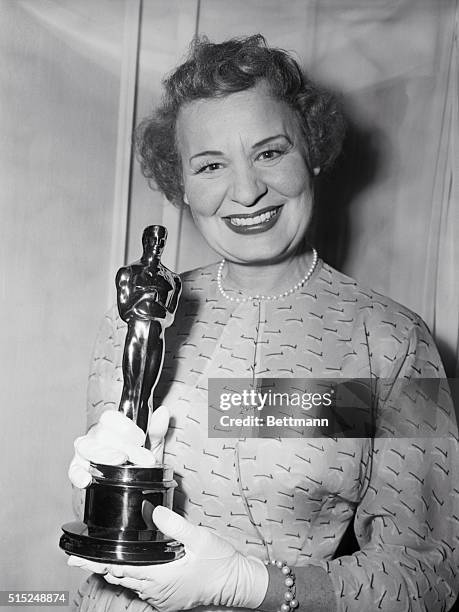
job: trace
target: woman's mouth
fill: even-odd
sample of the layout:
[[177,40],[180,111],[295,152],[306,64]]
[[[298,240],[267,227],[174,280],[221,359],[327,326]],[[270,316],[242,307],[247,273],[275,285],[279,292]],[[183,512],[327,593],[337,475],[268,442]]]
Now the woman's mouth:
[[251,234],[264,232],[272,228],[278,219],[282,206],[274,206],[262,210],[252,214],[230,215],[222,218],[227,226],[233,231],[240,234]]

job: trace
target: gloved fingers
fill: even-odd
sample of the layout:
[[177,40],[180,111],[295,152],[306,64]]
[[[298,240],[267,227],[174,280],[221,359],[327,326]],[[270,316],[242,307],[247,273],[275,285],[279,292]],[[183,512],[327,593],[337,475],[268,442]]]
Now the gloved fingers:
[[121,451],[101,445],[94,436],[87,435],[77,438],[74,443],[75,454],[69,466],[68,475],[71,482],[78,488],[85,488],[91,483],[92,477],[89,470],[90,466],[88,462],[92,461],[98,463],[113,465],[120,465],[127,460],[127,454]]
[[116,448],[102,444],[94,437],[88,435],[76,439],[74,444],[77,455],[78,454],[85,460],[108,465],[121,465],[128,460],[128,454],[125,452]]
[[139,436],[125,435],[117,431],[100,423],[89,431],[86,438],[99,444],[104,447],[108,447],[116,449],[128,454],[133,449],[142,448],[142,445],[146,435],[142,433],[143,440],[141,445],[139,442]]
[[70,464],[68,471],[68,475],[70,480],[73,485],[79,489],[83,489],[87,487],[91,482],[92,478],[89,472],[89,461],[80,456],[78,452],[76,452]]
[[132,590],[136,592],[139,596],[142,592],[144,584],[144,581],[138,579],[126,577],[122,577],[120,578],[110,573],[104,575],[104,579],[110,584],[119,585]]
[[198,544],[200,536],[198,532],[197,527],[173,511],[163,506],[156,506],[152,514],[153,521],[160,531],[167,536],[179,541],[191,550]]
[[189,564],[192,556],[187,554],[179,559],[168,563],[142,566],[122,565],[111,565],[108,570],[108,573],[117,578],[129,578],[157,583],[159,585],[172,583],[183,574],[185,566]]
[[149,425],[149,434],[151,450],[143,447],[145,440],[145,433],[129,419],[119,412],[107,411],[103,413],[98,424],[91,430],[90,435],[103,446],[113,448],[126,453],[129,461],[137,466],[146,467],[152,467],[158,463],[162,463],[164,439],[169,423],[169,410],[162,405],[151,414]]
[[109,430],[105,430],[93,437],[87,438],[78,444],[78,451],[94,462],[103,463],[110,465],[120,465],[128,460],[135,465],[142,467],[152,467],[157,464],[154,453],[144,447],[127,442],[120,437]]
[[127,449],[128,454],[128,458],[130,462],[137,466],[144,467],[151,467],[155,466],[158,462],[157,462],[154,454],[149,450],[143,447],[133,446]]
[[[112,577],[110,580],[114,582],[116,580],[133,580],[140,581],[145,580],[154,581],[156,577],[156,573],[162,566],[149,565],[145,566],[119,565],[113,564],[107,566],[107,574]],[[163,565],[169,565],[168,563]]]
[[93,561],[88,559],[72,555],[68,559],[68,565],[81,568],[91,572],[104,575],[110,573],[110,575],[117,579],[126,577],[125,571],[129,577],[129,571],[140,569],[135,566],[112,564]]
[[153,521],[161,532],[170,537],[184,544],[187,554],[206,559],[220,559],[229,557],[235,554],[235,549],[229,542],[213,533],[208,529],[194,525],[176,513],[163,506],[156,506],[152,514]]
[[[111,574],[107,574],[103,577],[108,583],[126,588],[136,593],[139,598],[143,600],[150,599],[153,594],[151,592],[151,583],[144,584],[148,581],[143,580],[139,580],[131,578],[119,578]],[[148,593],[144,591],[146,587],[150,587]]]
[[133,420],[125,416],[122,412],[115,410],[106,410],[100,417],[97,427],[110,430],[129,443],[138,446],[142,446],[145,441],[145,434],[142,429],[135,424]]
[[170,416],[169,410],[166,406],[162,405],[153,411],[150,417],[148,428],[148,433],[150,437],[150,442],[153,442],[155,440],[162,440],[165,436],[167,432],[169,424]]
[[154,459],[155,465],[159,465],[163,464],[164,446],[164,438],[161,440],[156,440],[152,447],[151,445],[149,451]]
[[155,455],[143,447],[123,439],[118,433],[108,429],[98,428],[99,424],[91,429],[89,433],[76,439],[74,443],[75,453],[68,470],[69,480],[78,488],[85,488],[91,483],[92,477],[89,470],[89,462],[111,465],[121,465],[129,461],[134,464],[143,467],[152,467],[158,463]]
[[75,518],[80,521],[84,521],[85,494],[83,488],[78,488],[74,485],[72,485],[72,507]]
[[131,447],[138,447],[139,445],[133,443],[131,439],[127,437],[124,437],[117,432],[105,427],[96,425],[91,432],[87,434],[86,438],[93,442],[105,447],[109,447],[126,452],[126,448]]
[[148,434],[150,447],[150,451],[153,455],[155,457],[156,463],[163,463],[163,456],[164,440],[169,426],[170,416],[169,409],[165,406],[159,406],[152,414],[149,421]]
[[78,567],[85,570],[89,572],[100,574],[106,574],[111,568],[111,566],[107,564],[92,561],[72,555],[69,558],[67,562],[68,565],[74,567]]

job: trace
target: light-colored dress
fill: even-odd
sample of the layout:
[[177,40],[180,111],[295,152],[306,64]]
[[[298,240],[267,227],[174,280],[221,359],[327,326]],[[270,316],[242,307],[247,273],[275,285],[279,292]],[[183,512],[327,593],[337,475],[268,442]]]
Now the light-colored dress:
[[[447,393],[431,416],[432,432],[438,427],[438,436],[418,437],[419,425],[410,408],[390,420],[393,426],[403,422],[404,435],[371,440],[367,438],[266,438],[223,439],[208,437],[208,378],[296,377],[393,379],[436,378],[444,376],[438,353],[424,323],[408,309],[372,291],[320,261],[312,277],[303,288],[282,300],[234,303],[220,295],[216,281],[216,264],[183,275],[183,292],[174,325],[167,331],[165,361],[155,400],[168,406],[173,416],[165,447],[165,462],[173,465],[179,486],[175,494],[175,509],[194,523],[205,526],[232,542],[242,553],[285,560],[294,567],[313,563],[326,569],[334,586],[339,611],[375,610],[390,611],[441,611],[452,605],[457,590],[457,547],[459,530],[457,429]],[[105,408],[117,409],[122,385],[121,361],[126,327],[114,310],[106,317],[97,342],[89,389],[89,425],[96,421]],[[105,584],[102,579],[93,577],[82,588],[81,610],[148,610],[152,609],[126,590]],[[361,551],[334,560],[334,553],[347,526],[352,519]]]

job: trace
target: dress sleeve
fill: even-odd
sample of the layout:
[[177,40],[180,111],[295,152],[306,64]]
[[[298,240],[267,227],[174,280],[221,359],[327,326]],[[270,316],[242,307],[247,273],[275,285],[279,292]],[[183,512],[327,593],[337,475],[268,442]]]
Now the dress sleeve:
[[[448,611],[456,599],[458,588],[458,544],[459,522],[458,447],[457,428],[451,398],[439,356],[432,339],[423,322],[418,319],[409,330],[391,366],[392,390],[382,394],[377,407],[380,429],[374,440],[361,500],[356,511],[354,527],[360,550],[354,554],[322,563],[333,583],[339,612],[369,610],[391,612]],[[427,390],[437,381],[435,397]],[[391,380],[380,381],[388,387]]]
[[122,371],[122,355],[126,330],[126,325],[117,315],[115,306],[104,317],[97,336],[90,369],[87,398],[87,430],[96,423],[104,411],[109,409],[116,410],[120,400],[123,382]]

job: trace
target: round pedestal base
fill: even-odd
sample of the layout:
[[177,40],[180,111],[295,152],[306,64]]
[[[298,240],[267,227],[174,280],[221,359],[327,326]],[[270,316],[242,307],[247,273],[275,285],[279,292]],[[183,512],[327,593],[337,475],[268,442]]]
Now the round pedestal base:
[[137,540],[133,541],[123,540],[112,540],[94,536],[89,534],[87,524],[75,520],[62,526],[64,532],[60,540],[60,546],[67,554],[82,557],[92,561],[114,564],[139,565],[149,565],[167,563],[178,559],[184,555],[184,548],[181,543],[167,539],[158,532],[158,540]]

